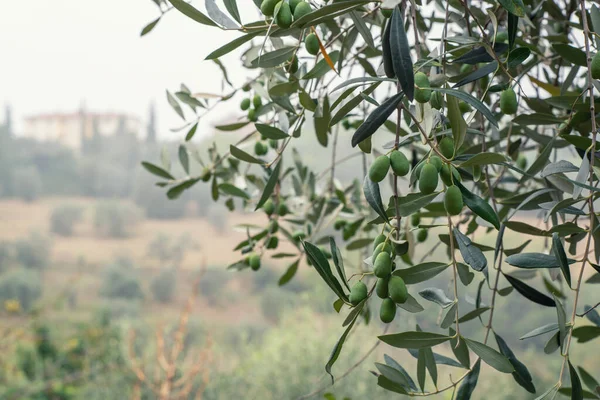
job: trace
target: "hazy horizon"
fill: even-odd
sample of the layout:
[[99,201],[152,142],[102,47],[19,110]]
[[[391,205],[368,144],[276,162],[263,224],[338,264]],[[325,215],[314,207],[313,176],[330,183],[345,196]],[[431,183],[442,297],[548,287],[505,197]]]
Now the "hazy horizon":
[[[182,140],[181,133],[173,133],[168,129],[184,125],[183,121],[168,105],[164,90],[176,91],[182,82],[195,91],[222,93],[221,80],[213,77],[222,75],[215,63],[203,60],[211,51],[238,36],[238,32],[224,32],[201,25],[178,13],[167,13],[149,35],[140,38],[142,28],[161,14],[152,0],[85,2],[70,0],[59,0],[51,2],[32,0],[27,2],[12,2],[0,16],[0,43],[5,61],[0,76],[0,106],[11,105],[16,134],[22,133],[24,117],[44,113],[65,113],[77,111],[84,101],[87,110],[95,112],[123,112],[134,115],[146,122],[151,101],[156,104],[159,139]],[[225,108],[212,113],[202,121],[197,137],[209,132],[211,125],[236,111]],[[235,82],[244,82],[244,70],[232,68],[228,75]],[[223,58],[224,62],[237,59],[240,55],[235,53]],[[201,40],[204,35],[210,36],[210,40]]]

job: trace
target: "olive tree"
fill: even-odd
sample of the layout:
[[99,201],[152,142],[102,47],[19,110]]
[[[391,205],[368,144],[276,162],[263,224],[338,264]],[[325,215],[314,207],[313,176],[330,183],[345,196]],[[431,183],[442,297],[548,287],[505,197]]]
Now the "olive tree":
[[[412,1],[402,0],[347,0],[343,1],[255,0],[254,21],[242,19],[239,10],[248,11],[249,1],[223,0],[224,10],[212,0],[205,0],[205,12],[182,0],[154,0],[162,14],[141,31],[145,36],[167,15],[180,13],[209,28],[239,31],[240,36],[205,57],[221,66],[225,92],[218,98],[196,95],[183,84],[179,92],[167,92],[169,104],[186,122],[178,157],[186,176],[175,176],[165,164],[145,162],[144,167],[159,178],[170,199],[196,184],[210,184],[213,199],[233,208],[233,199],[241,200],[245,209],[267,213],[269,220],[265,227],[247,227],[248,237],[235,248],[239,255],[229,268],[259,270],[263,258],[291,259],[278,284],[288,283],[305,264],[313,267],[337,299],[332,306],[340,315],[341,333],[324,368],[334,378],[332,369],[357,321],[369,323],[375,306],[383,323],[391,323],[399,313],[421,313],[423,301],[440,305],[439,327],[384,333],[378,337],[385,345],[408,350],[417,360],[416,376],[389,356],[375,365],[376,384],[392,392],[424,397],[448,391],[460,399],[470,399],[483,364],[513,377],[516,384],[539,398],[552,398],[559,392],[577,399],[600,396],[599,384],[572,356],[572,346],[600,337],[600,319],[594,307],[582,304],[584,281],[599,282],[600,233],[595,201],[599,194],[598,183],[596,97],[600,75],[600,36],[600,9],[585,0]],[[246,114],[237,121],[215,128],[222,131],[242,130],[247,133],[223,152],[212,144],[203,159],[190,142],[201,118],[218,104],[238,100],[240,93],[245,97],[239,105]],[[537,306],[555,309],[555,319],[524,334],[499,335],[493,317],[503,312],[498,301],[502,296],[521,296]],[[552,334],[545,349],[563,360],[554,386],[535,389],[530,372],[508,344],[546,333]],[[311,169],[293,143],[305,135],[314,135],[314,145],[330,148],[330,166],[321,172]],[[241,52],[239,67],[247,69],[251,80],[235,87],[219,58],[233,51]],[[357,151],[342,158],[335,153],[345,140]],[[470,287],[476,287],[474,306],[461,300]],[[446,281],[448,286],[413,289],[416,284]],[[537,216],[536,227],[520,218],[526,211]],[[295,252],[276,250],[280,240],[290,242]],[[517,247],[508,247],[506,238],[516,235],[523,238]],[[432,248],[431,235],[436,235],[436,248],[446,249],[444,260]],[[190,174],[191,161],[204,167],[199,175]],[[343,182],[336,179],[342,172],[358,178]],[[465,324],[480,326],[467,338]],[[454,358],[433,351],[445,347]],[[332,235],[329,225],[342,232]]]

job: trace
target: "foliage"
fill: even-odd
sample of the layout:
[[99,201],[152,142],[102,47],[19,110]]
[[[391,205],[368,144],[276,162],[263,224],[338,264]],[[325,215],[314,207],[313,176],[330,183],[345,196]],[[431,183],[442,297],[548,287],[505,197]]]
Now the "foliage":
[[18,310],[27,311],[31,310],[35,303],[40,297],[42,293],[42,286],[38,272],[29,269],[22,268],[11,270],[0,275],[0,301],[5,308],[9,301],[18,300]]
[[170,269],[165,269],[158,274],[152,281],[150,287],[154,300],[163,303],[169,303],[173,298],[175,293],[176,287],[176,274],[174,270]]
[[45,236],[37,232],[32,232],[29,237],[17,240],[14,244],[15,252],[15,259],[18,264],[27,268],[36,269],[43,269],[49,264],[52,246],[51,241]]
[[40,175],[37,169],[32,166],[15,169],[12,175],[12,185],[15,196],[25,201],[30,202],[38,199],[42,192],[42,183]]
[[[572,349],[600,336],[599,326],[590,326],[583,317],[600,326],[597,310],[581,305],[582,291],[599,281],[600,237],[594,201],[598,199],[597,91],[600,9],[582,0],[568,2],[503,0],[479,5],[462,2],[413,2],[356,0],[308,3],[255,1],[266,18],[253,22],[241,18],[236,0],[225,2],[226,13],[207,0],[207,15],[186,1],[157,2],[162,14],[142,31],[142,36],[155,29],[165,12],[173,8],[208,29],[238,30],[242,35],[206,56],[222,69],[224,93],[218,96],[196,95],[184,85],[166,97],[176,113],[187,122],[182,131],[187,143],[195,134],[199,119],[217,104],[241,99],[244,115],[238,121],[215,127],[225,132],[247,127],[249,132],[230,145],[227,153],[208,145],[205,156],[190,158],[188,144],[179,147],[178,157],[183,177],[166,164],[146,162],[142,166],[157,177],[171,200],[198,184],[210,184],[212,198],[233,209],[234,198],[247,209],[266,213],[270,221],[264,226],[244,226],[249,237],[234,248],[241,253],[230,269],[260,269],[256,257],[288,260],[278,284],[289,282],[305,262],[315,270],[336,299],[333,306],[337,312],[347,312],[340,337],[324,367],[333,380],[336,362],[349,348],[344,344],[359,322],[369,323],[381,296],[380,319],[386,323],[398,321],[398,315],[417,314],[427,307],[440,307],[439,327],[418,324],[378,336],[385,345],[407,350],[417,358],[416,375],[388,356],[376,364],[372,384],[399,394],[424,396],[456,392],[461,399],[484,397],[478,385],[480,368],[491,368],[514,379],[514,383],[530,393],[569,394],[574,400],[595,395],[597,384],[579,366]],[[536,388],[520,354],[512,348],[519,335],[513,331],[498,337],[494,317],[502,312],[497,300],[506,296],[521,296],[537,307],[556,311],[545,352],[559,354],[562,366],[555,385],[547,389]],[[241,64],[253,78],[234,86],[220,57],[242,48]],[[304,162],[320,146],[331,149],[331,168],[314,172]],[[314,133],[312,153],[303,155],[289,144]],[[439,259],[426,242],[435,235],[436,245],[447,250],[448,259]],[[350,146],[361,151],[340,159],[336,150]],[[313,42],[306,50],[303,41],[309,33],[317,36],[319,52]],[[532,237],[510,248],[508,235]],[[463,369],[447,383],[446,367]],[[476,301],[466,304],[461,299],[474,288]],[[352,172],[351,180],[339,181],[340,174]],[[198,174],[189,168],[197,162],[202,168]],[[278,250],[279,242],[288,241],[286,251]],[[454,357],[440,357],[438,347]],[[341,234],[325,230],[331,223]],[[531,224],[532,214],[542,217]]]
[[100,295],[111,299],[115,298],[131,300],[143,299],[144,295],[142,290],[140,281],[137,273],[128,260],[118,260],[107,267],[104,275],[103,282],[100,292]]
[[187,251],[198,248],[198,245],[192,237],[187,233],[183,234],[177,238],[173,238],[163,233],[158,233],[153,240],[149,243],[147,253],[148,256],[154,258],[163,265],[167,264],[175,268],[178,268],[186,255]]
[[80,206],[72,204],[65,204],[57,207],[53,209],[50,219],[50,229],[52,232],[62,236],[72,236],[74,225],[81,220],[83,210]]
[[231,273],[218,269],[211,268],[205,272],[199,284],[199,295],[207,300],[209,304],[220,306],[225,305],[228,299],[228,295],[225,294],[225,287],[231,277]]
[[130,203],[114,201],[101,201],[95,206],[94,219],[94,227],[96,232],[99,236],[113,238],[122,238],[132,236],[136,229],[142,218],[142,214],[140,210]]

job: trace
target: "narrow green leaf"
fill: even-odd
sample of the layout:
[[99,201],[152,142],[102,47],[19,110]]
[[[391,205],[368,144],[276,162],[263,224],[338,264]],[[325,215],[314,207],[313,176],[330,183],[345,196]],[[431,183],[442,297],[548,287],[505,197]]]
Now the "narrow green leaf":
[[180,145],[178,151],[178,155],[180,163],[186,174],[189,174],[189,156],[187,150],[187,149],[184,145]]
[[480,165],[497,164],[508,161],[504,155],[497,153],[491,153],[481,153],[474,156],[463,162],[456,167],[464,168],[469,167],[476,165]]
[[414,391],[418,390],[413,380],[409,374],[398,362],[388,355],[384,353],[384,359],[387,365],[399,371],[404,377],[407,383],[407,387]]
[[571,363],[569,359],[568,361],[571,384],[571,400],[583,400],[583,389],[578,375],[576,370]]
[[256,122],[255,126],[258,132],[268,139],[279,140],[289,138],[289,135],[277,128],[273,126],[257,123]]
[[186,142],[192,139],[194,136],[196,132],[198,125],[198,123],[195,123],[190,129],[186,135],[185,140]]
[[469,350],[465,342],[462,340],[459,341],[456,335],[456,331],[450,327],[449,333],[452,338],[450,341],[450,346],[454,354],[457,359],[465,368],[470,369],[470,355]]
[[330,237],[330,248],[332,256],[333,261],[339,276],[343,283],[346,288],[350,290],[347,280],[344,267],[343,258],[339,249],[337,246],[333,237]]
[[248,200],[250,197],[245,191],[229,183],[223,183],[218,185],[218,187],[219,191],[227,195],[238,197]]
[[175,180],[175,178],[167,171],[166,170],[151,163],[145,161],[141,163],[144,168],[149,172],[157,176],[167,179],[171,180]]
[[465,341],[468,347],[475,353],[485,362],[492,367],[501,372],[506,373],[511,373],[515,370],[513,366],[508,359],[497,351],[486,345],[485,344],[462,337],[460,338]]
[[504,276],[515,289],[522,295],[533,302],[544,306],[551,307],[555,307],[556,305],[553,299],[531,287],[519,280],[515,278],[505,274],[503,274]]
[[576,338],[578,343],[584,343],[592,340],[600,336],[600,327],[594,326],[580,326],[575,328],[572,332],[572,336]]
[[482,308],[477,308],[471,311],[459,318],[458,322],[461,323],[469,321],[474,319],[478,317],[489,310],[490,310],[490,307],[480,307]]
[[[357,318],[355,318],[348,326],[342,335],[336,343],[330,355],[328,362],[326,363],[325,370],[330,376],[333,384],[335,381],[333,374],[331,373],[331,369],[334,364],[337,360],[340,354],[346,339],[355,322]],[[357,316],[358,318],[358,313]]]
[[[484,63],[493,61],[494,57],[490,54],[485,46],[481,46],[473,49],[462,55],[454,60],[454,63],[461,64],[465,64],[474,65],[480,63]],[[504,54],[508,49],[508,44],[504,43],[497,42],[494,46],[494,53],[498,56]]]
[[220,125],[215,126],[216,129],[223,131],[235,131],[249,124],[249,121],[244,121],[235,123],[230,124]]
[[[514,68],[522,64],[531,54],[531,50],[526,47],[521,47],[511,51],[507,63],[509,68]],[[510,19],[509,22],[510,24]]]
[[428,280],[436,276],[448,268],[449,264],[434,262],[426,262],[409,268],[403,269],[396,269],[393,273],[394,276],[399,276],[404,279],[405,284],[414,284],[423,282]]
[[370,48],[374,49],[375,45],[373,39],[370,28],[369,28],[360,14],[356,11],[351,11],[349,14],[356,28],[365,42]]
[[518,17],[525,17],[525,6],[522,0],[499,0],[499,2],[502,6],[504,9]]
[[431,90],[440,92],[454,97],[464,101],[470,105],[478,111],[491,123],[498,128],[498,123],[492,112],[488,109],[486,105],[479,100],[473,96],[465,92],[460,91],[455,89],[439,88],[432,87]]
[[472,369],[463,380],[458,390],[456,398],[462,400],[470,400],[473,392],[477,384],[478,379],[480,370],[481,360],[482,359],[478,359]]
[[407,217],[411,215],[430,204],[438,195],[439,193],[424,194],[420,193],[410,193],[403,197],[399,197],[398,199],[399,207],[398,205],[400,217]]
[[379,372],[389,380],[395,384],[401,386],[404,390],[409,390],[409,383],[407,380],[405,375],[399,370],[388,365],[383,364],[379,363],[374,363]]
[[237,1],[235,0],[224,0],[224,4],[227,10],[232,17],[241,25],[242,25],[241,19],[237,5]]
[[380,85],[380,81],[376,83],[371,85],[365,90],[361,92],[356,96],[351,99],[342,106],[331,119],[328,126],[334,126],[344,118],[355,108],[363,101],[363,97],[360,95],[369,95]]
[[278,286],[282,286],[289,282],[295,275],[298,269],[299,264],[299,260],[297,260],[289,266],[285,273],[281,277],[278,282]]
[[363,188],[364,194],[366,199],[369,204],[384,221],[387,222],[388,218],[384,207],[382,201],[379,187],[378,183],[372,181],[367,174],[363,182]]
[[536,328],[520,337],[520,340],[522,340],[533,337],[539,336],[546,333],[552,332],[558,330],[558,324],[556,323],[552,323]]
[[597,380],[588,373],[583,367],[579,366],[577,368],[579,375],[584,384],[591,390],[589,391],[596,391],[599,386],[600,388],[600,385]]
[[260,160],[233,145],[230,145],[230,152],[232,156],[242,161],[244,161],[250,163],[259,164],[263,164],[263,161]]
[[460,252],[466,264],[468,264],[472,268],[477,271],[482,271],[487,265],[487,260],[480,249],[472,244],[471,240],[465,235],[460,232],[457,228],[453,228],[453,234],[456,241],[459,247]]
[[331,119],[330,110],[329,97],[325,96],[320,104],[314,117],[314,124],[316,136],[318,141],[322,146],[327,147],[328,140],[328,136],[330,129],[330,117]]
[[155,27],[158,23],[160,21],[161,17],[159,17],[145,26],[142,30],[140,36],[143,36],[151,32]]
[[390,25],[390,48],[394,70],[401,88],[411,102],[414,97],[414,76],[413,65],[410,50],[410,46],[404,28],[404,24],[399,5],[393,9]]
[[262,207],[266,201],[270,198],[279,179],[281,167],[282,163],[281,159],[273,169],[266,184],[260,199],[256,206],[255,211]]
[[353,135],[352,140],[352,147],[356,147],[357,144],[374,134],[377,129],[381,126],[396,109],[404,94],[400,92],[389,98],[379,107],[370,114],[362,125],[360,125]]
[[251,40],[262,32],[253,32],[237,38],[223,46],[210,53],[205,59],[210,60],[216,59],[231,52],[232,51]]
[[518,360],[503,338],[498,335],[494,333],[497,344],[501,354],[503,354],[509,361],[513,365],[514,369],[512,373],[513,377],[516,382],[530,393],[536,393],[535,387],[533,384],[531,375],[528,370],[526,366]]
[[476,214],[483,219],[491,223],[496,229],[500,230],[500,222],[498,216],[490,205],[484,200],[480,197],[476,195],[471,192],[459,182],[455,180],[455,185],[457,185],[461,191],[464,201],[468,208],[472,210]]
[[561,57],[563,59],[573,64],[584,67],[587,67],[587,59],[585,53],[581,50],[567,44],[559,43],[554,43],[552,46]]
[[457,88],[465,85],[469,83],[474,82],[490,74],[495,72],[498,68],[498,64],[497,60],[487,64],[483,66],[472,72],[458,82],[453,85],[453,88]]
[[169,104],[176,112],[181,118],[185,120],[185,117],[183,111],[181,107],[175,98],[176,97],[173,97],[169,91],[166,91],[167,99]]
[[552,236],[553,240],[553,250],[554,254],[560,265],[561,270],[569,287],[571,286],[571,278],[569,262],[566,255],[565,251],[558,233],[554,232]]
[[[560,266],[560,262],[555,255],[549,255],[541,253],[521,253],[507,257],[505,261],[509,264],[516,267],[521,268],[557,268]],[[572,263],[576,260],[568,260],[568,263]]]
[[182,0],[168,0],[175,8],[185,15],[198,23],[210,26],[216,26],[218,25],[205,15],[190,4]]
[[424,309],[413,296],[409,294],[407,299],[405,303],[398,304],[398,308],[399,307],[411,313],[418,313],[424,310]]
[[379,339],[388,344],[394,347],[409,349],[407,348],[416,349],[425,348],[435,346],[450,340],[450,337],[442,335],[436,333],[426,332],[407,331],[402,333],[390,334],[379,336]]
[[427,288],[419,291],[419,295],[425,299],[429,301],[434,302],[439,305],[443,308],[446,308],[454,304],[454,301],[448,298],[442,290],[437,288]]
[[294,21],[291,27],[294,28],[305,28],[319,24],[326,21],[331,20],[340,15],[345,14],[363,5],[368,4],[371,0],[347,0],[342,2],[335,2],[331,4],[323,6],[300,18]]
[[[517,36],[519,16],[509,12],[507,16],[508,33],[509,45],[509,50],[513,48]],[[514,52],[511,52],[509,56],[509,68],[510,66],[510,56]],[[528,50],[528,48],[523,48]]]
[[291,46],[275,50],[271,52],[263,54],[257,57],[250,62],[250,65],[254,68],[271,68],[276,67],[280,65],[284,62],[290,59],[295,52],[297,47],[291,47]]
[[180,184],[173,187],[167,191],[167,197],[170,199],[175,199],[179,197],[183,192],[194,185],[201,179],[197,178],[194,178],[196,179],[189,179]]
[[456,154],[457,149],[462,145],[466,136],[467,126],[459,107],[458,99],[455,97],[447,97],[448,114],[448,118],[450,122],[451,127],[452,135],[454,139],[454,149]]

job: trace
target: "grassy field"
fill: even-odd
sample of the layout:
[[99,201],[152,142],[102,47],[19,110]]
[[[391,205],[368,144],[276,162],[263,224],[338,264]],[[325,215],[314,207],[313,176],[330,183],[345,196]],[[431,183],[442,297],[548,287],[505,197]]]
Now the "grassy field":
[[[32,231],[48,235],[52,242],[51,264],[43,272],[43,308],[39,317],[58,329],[89,320],[93,312],[108,301],[99,295],[104,270],[116,257],[128,256],[139,271],[145,298],[132,305],[133,316],[121,320],[125,331],[133,326],[151,332],[158,326],[175,324],[190,293],[201,265],[207,266],[207,274],[225,271],[225,266],[240,257],[233,249],[246,233],[232,228],[237,223],[265,224],[264,214],[228,214],[224,229],[217,229],[208,219],[190,216],[180,220],[143,220],[131,237],[116,239],[97,237],[93,224],[93,211],[97,200],[78,198],[49,198],[31,203],[0,201],[0,224],[6,228],[0,231],[0,241],[12,241],[27,237]],[[291,398],[328,384],[323,369],[331,348],[342,331],[341,324],[344,317],[331,311],[332,296],[314,272],[302,264],[296,280],[304,285],[296,294],[277,289],[277,280],[285,270],[286,262],[269,260],[260,271],[224,272],[225,280],[219,290],[224,301],[215,303],[214,299],[201,292],[190,316],[191,323],[215,339],[215,358],[211,367],[214,372],[205,398],[214,399],[241,397],[252,399],[272,399]],[[507,339],[536,377],[536,385],[541,388],[555,380],[560,361],[559,355],[543,355],[544,341],[520,342],[515,337],[537,326],[555,321],[554,310],[541,310],[514,294],[499,301],[500,310],[496,318],[497,330]],[[148,255],[149,246],[159,233],[173,238],[187,233],[198,246],[186,252],[177,273],[175,298],[167,304],[155,302],[150,294],[149,284],[164,266]],[[354,400],[364,398],[387,398],[387,394],[377,388],[368,371],[388,353],[413,372],[417,361],[404,351],[381,345],[341,383],[329,389],[340,396],[347,395]],[[333,371],[340,375],[358,360],[377,342],[375,336],[385,328],[375,319],[369,326],[361,326],[351,335],[347,347]],[[485,367],[481,374],[480,399],[528,399],[534,397],[515,387],[510,376],[499,375]],[[66,203],[80,205],[84,210],[84,217],[71,238],[54,235],[49,232],[50,215],[55,207]],[[389,326],[390,332],[413,329],[417,321],[425,329],[434,329],[440,315],[438,306],[422,301],[427,311],[417,316],[404,313]],[[436,236],[431,233],[428,241],[420,249],[429,248],[433,259],[443,261],[448,257]],[[582,354],[575,345],[574,357],[592,373],[598,365],[594,354]],[[1,328],[25,326],[29,321],[21,316],[3,314]],[[506,232],[506,248],[514,248],[524,241],[523,235]],[[283,314],[274,316],[268,313],[270,306],[290,297],[294,299],[283,308]],[[462,372],[442,367],[441,384]],[[76,306],[70,308],[61,294],[72,293],[77,298]],[[482,330],[474,320],[464,327],[475,335]],[[543,250],[545,242],[537,239],[527,251]],[[448,278],[443,275],[433,285],[446,289]],[[478,242],[494,245],[490,236],[478,236]],[[476,294],[476,285],[471,285],[466,292],[473,298]],[[511,389],[501,393],[495,390],[498,384]],[[435,350],[450,355],[448,349]],[[593,297],[587,292],[585,297],[591,301]],[[438,399],[449,398],[441,394]]]

